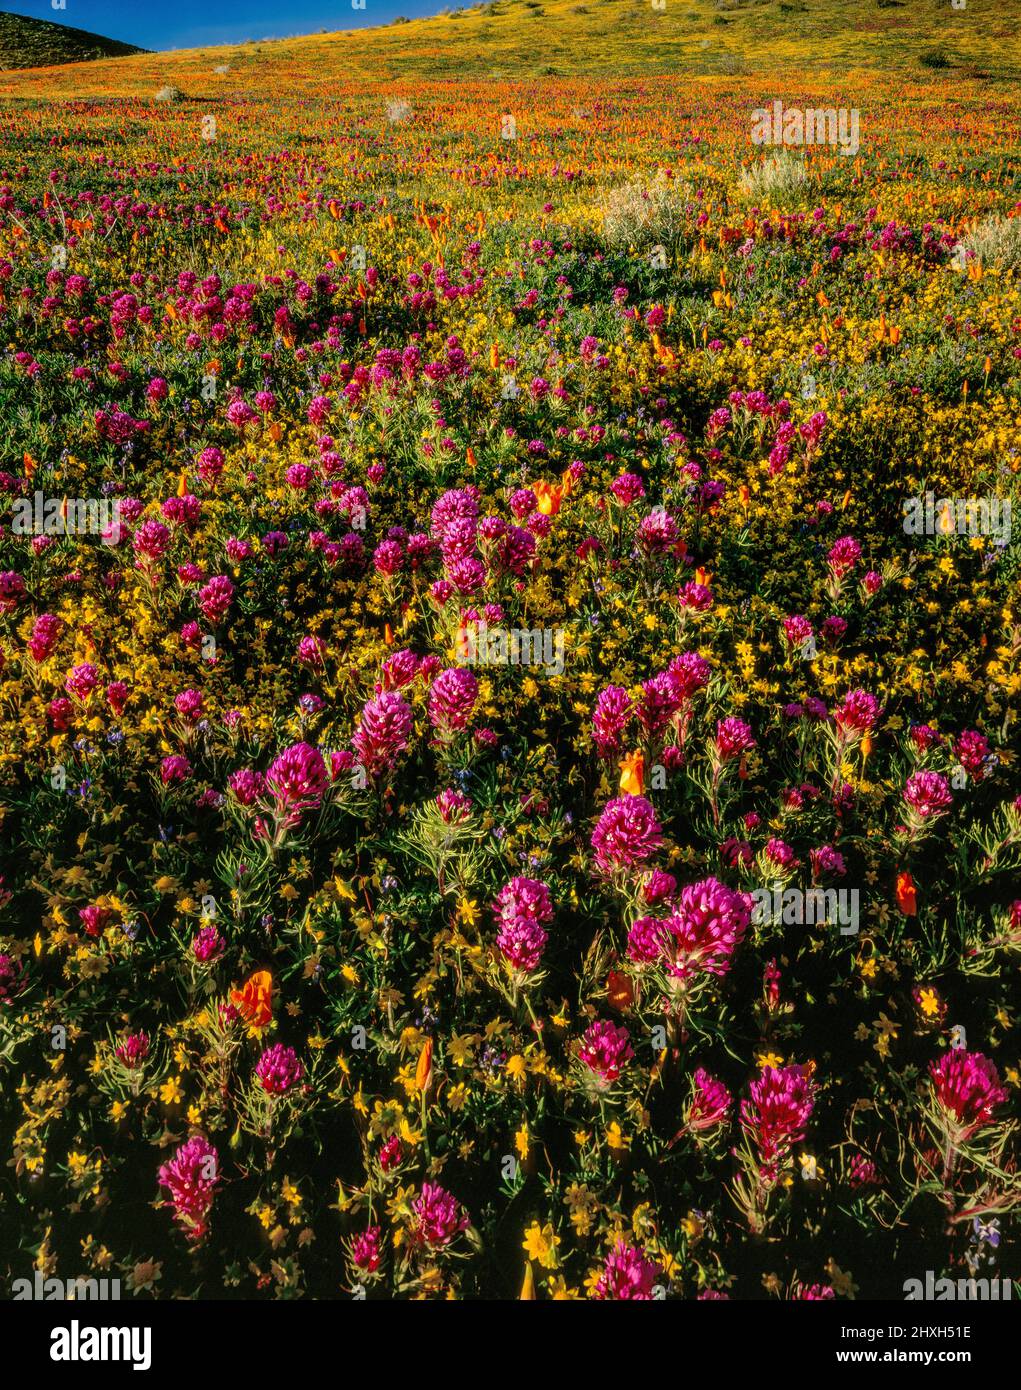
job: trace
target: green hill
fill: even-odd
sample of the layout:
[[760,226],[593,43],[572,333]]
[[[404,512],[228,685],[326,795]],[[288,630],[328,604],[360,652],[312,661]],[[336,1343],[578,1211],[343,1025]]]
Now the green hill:
[[6,12],[0,12],[0,70],[22,69],[53,66],[137,54],[145,51],[135,46],[68,26]]

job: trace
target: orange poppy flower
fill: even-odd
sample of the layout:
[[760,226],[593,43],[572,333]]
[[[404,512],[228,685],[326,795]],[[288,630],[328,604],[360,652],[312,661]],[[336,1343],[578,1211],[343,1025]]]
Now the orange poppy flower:
[[532,489],[537,499],[539,513],[546,516],[556,516],[560,508],[563,492],[562,487],[555,487],[549,483],[540,481],[532,484]]
[[231,989],[231,1000],[238,1009],[245,1021],[255,1028],[265,1027],[272,1019],[272,978],[269,971],[261,970],[253,973],[240,990]]
[[644,757],[639,751],[625,757],[620,763],[621,774],[619,788],[622,795],[643,795],[644,785]]
[[897,874],[896,885],[896,898],[898,906],[902,913],[907,916],[917,916],[917,899],[915,883],[910,871],[902,871]]
[[619,971],[610,971],[607,980],[607,993],[608,1001],[613,1008],[621,1011],[631,1006],[634,1002],[634,991],[632,982],[627,975]]

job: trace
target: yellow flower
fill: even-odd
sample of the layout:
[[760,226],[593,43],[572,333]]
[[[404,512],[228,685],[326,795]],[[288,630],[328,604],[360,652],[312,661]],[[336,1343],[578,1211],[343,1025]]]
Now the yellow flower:
[[459,921],[469,926],[474,926],[480,915],[480,911],[476,901],[461,898],[458,903],[457,913]]
[[514,1054],[508,1060],[506,1064],[506,1070],[508,1075],[515,1080],[521,1080],[525,1077],[526,1071],[526,1063],[524,1057],[520,1054]]
[[555,1268],[557,1263],[556,1251],[560,1244],[560,1239],[555,1233],[550,1223],[541,1229],[537,1223],[533,1223],[525,1232],[523,1247],[530,1259],[539,1263],[543,1268],[550,1269]]
[[612,1121],[606,1130],[606,1140],[611,1150],[617,1152],[625,1152],[631,1144],[631,1138],[625,1135],[617,1121]]
[[776,1069],[782,1067],[784,1062],[783,1056],[770,1051],[758,1054],[756,1057],[756,1064],[761,1068],[770,1067]]
[[918,1002],[924,1015],[928,1017],[933,1017],[939,1013],[939,1000],[938,996],[934,990],[930,988],[926,988],[919,991]]
[[530,1147],[528,1126],[526,1121],[515,1135],[515,1145],[522,1161],[527,1159]]
[[180,1086],[180,1077],[179,1075],[165,1082],[159,1089],[159,1096],[164,1105],[174,1105],[179,1103],[184,1096]]

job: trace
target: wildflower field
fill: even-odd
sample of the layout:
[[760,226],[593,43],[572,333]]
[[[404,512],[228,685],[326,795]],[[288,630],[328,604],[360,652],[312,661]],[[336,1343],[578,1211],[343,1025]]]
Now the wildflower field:
[[[370,34],[353,60],[343,42],[133,57],[2,77],[0,99],[0,1268],[6,1277],[117,1277],[128,1295],[169,1299],[904,1299],[905,1280],[1013,1277],[1021,951],[1021,546],[1011,531],[1021,456],[1021,110],[1010,80],[919,64],[808,73],[642,71],[429,77],[429,62],[372,75]],[[776,103],[859,113],[857,148],[757,146],[752,113]]]

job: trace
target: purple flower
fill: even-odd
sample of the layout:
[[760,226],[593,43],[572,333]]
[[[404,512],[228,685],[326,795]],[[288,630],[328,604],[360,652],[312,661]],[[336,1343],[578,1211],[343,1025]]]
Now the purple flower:
[[218,1152],[202,1134],[196,1134],[177,1150],[169,1162],[160,1167],[158,1177],[160,1185],[170,1190],[170,1204],[174,1207],[176,1217],[190,1240],[197,1241],[205,1234],[216,1188],[220,1181]]
[[633,795],[614,799],[607,803],[592,834],[591,841],[598,869],[605,874],[633,868],[648,859],[662,845],[662,831],[650,801],[641,796]]
[[905,784],[903,795],[905,801],[921,820],[935,819],[944,814],[952,804],[952,795],[946,778],[936,772],[922,771],[910,776]]
[[277,1095],[286,1093],[299,1083],[304,1074],[303,1065],[292,1048],[279,1044],[275,1044],[264,1051],[256,1064],[255,1073],[265,1091],[271,1094]]

